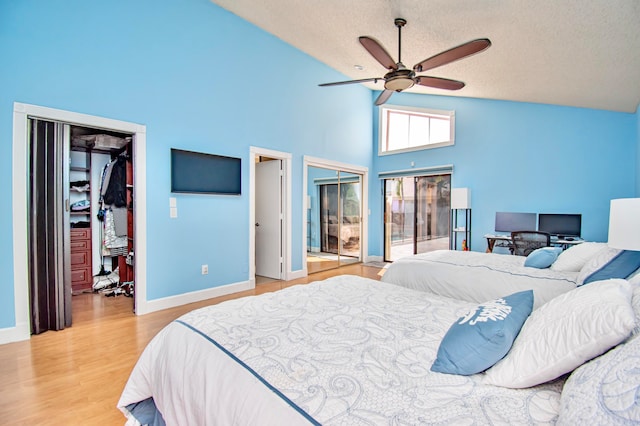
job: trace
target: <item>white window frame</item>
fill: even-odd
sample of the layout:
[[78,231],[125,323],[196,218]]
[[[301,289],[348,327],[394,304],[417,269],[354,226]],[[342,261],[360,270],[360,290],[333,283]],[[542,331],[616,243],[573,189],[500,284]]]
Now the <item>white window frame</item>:
[[[455,111],[451,110],[438,110],[404,106],[392,105],[384,105],[379,108],[379,132],[378,155],[381,156],[407,152],[431,149],[447,146],[455,145]],[[401,112],[418,114],[428,116],[436,116],[439,118],[448,118],[450,126],[450,140],[446,141],[399,149],[384,151],[383,147],[387,145],[387,112],[389,110]]]

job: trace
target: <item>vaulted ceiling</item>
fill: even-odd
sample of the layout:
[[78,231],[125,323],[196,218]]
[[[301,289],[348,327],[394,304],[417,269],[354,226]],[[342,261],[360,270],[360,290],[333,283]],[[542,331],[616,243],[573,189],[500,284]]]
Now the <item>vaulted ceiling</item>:
[[[402,31],[402,61],[408,68],[433,55],[476,38],[489,38],[493,45],[484,52],[420,74],[464,81],[467,86],[456,92],[414,85],[409,92],[541,103],[630,112],[636,112],[640,99],[640,0],[308,0],[211,0],[216,4],[252,23],[342,73],[350,80],[384,76],[386,70],[359,44],[358,37],[365,34],[378,40],[396,61],[398,54],[398,33],[393,20],[399,17],[408,20]],[[383,81],[364,84],[373,90],[384,90]],[[342,90],[339,85],[324,90]]]

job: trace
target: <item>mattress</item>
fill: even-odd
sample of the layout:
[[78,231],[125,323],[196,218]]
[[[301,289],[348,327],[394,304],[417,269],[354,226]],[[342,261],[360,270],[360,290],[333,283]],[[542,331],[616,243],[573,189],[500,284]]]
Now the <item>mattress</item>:
[[431,293],[469,302],[481,303],[521,291],[531,289],[534,293],[534,309],[542,305],[557,296],[577,287],[577,272],[563,272],[523,266],[526,257],[466,251],[439,250],[399,259],[389,266],[382,277],[382,281],[412,289]]
[[356,276],[338,276],[324,281],[286,288],[277,292],[233,300],[190,312],[167,326],[147,346],[133,370],[117,405],[129,418],[129,424],[137,424],[127,406],[151,398],[168,424],[210,425],[219,424],[301,425],[306,424],[507,424],[553,424],[557,418],[562,380],[527,389],[508,389],[482,384],[482,375],[460,376],[431,372],[430,367],[435,358],[440,341],[452,323],[475,305]]

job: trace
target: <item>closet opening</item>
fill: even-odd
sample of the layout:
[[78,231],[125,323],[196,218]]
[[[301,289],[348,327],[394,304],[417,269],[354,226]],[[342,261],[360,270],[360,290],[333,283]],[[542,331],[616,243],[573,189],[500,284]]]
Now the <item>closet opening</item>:
[[31,333],[36,334],[49,330],[59,330],[72,325],[72,318],[92,318],[135,311],[134,242],[134,183],[133,134],[33,118],[29,118],[29,286]]

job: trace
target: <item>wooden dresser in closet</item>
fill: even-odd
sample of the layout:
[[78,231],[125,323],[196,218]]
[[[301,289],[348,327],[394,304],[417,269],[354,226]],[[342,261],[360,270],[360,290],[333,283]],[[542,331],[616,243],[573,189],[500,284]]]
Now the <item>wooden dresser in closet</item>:
[[72,292],[75,293],[83,292],[85,290],[92,289],[92,255],[91,232],[91,228],[70,228],[70,252],[71,280]]

